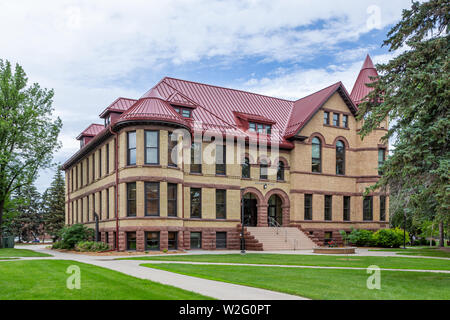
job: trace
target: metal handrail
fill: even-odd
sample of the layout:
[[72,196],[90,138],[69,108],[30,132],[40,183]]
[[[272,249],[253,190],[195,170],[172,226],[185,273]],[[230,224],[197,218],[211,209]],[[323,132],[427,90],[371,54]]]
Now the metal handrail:
[[[281,230],[281,225],[272,217],[268,217],[268,225],[271,227],[275,227],[275,231],[277,235],[279,234],[279,230]],[[285,242],[287,242],[287,232],[288,231],[284,230]]]

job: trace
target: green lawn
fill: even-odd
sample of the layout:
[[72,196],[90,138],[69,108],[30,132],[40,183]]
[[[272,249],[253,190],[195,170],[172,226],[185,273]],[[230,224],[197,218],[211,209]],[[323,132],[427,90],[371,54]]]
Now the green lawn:
[[405,255],[424,256],[435,257],[439,257],[450,258],[450,250],[444,250],[437,248],[429,248],[425,247],[413,248],[408,248],[404,249],[371,249],[368,251],[389,251],[397,253],[395,254]]
[[221,254],[191,255],[159,256],[133,257],[122,259],[145,260],[172,261],[207,262],[228,263],[266,264],[281,265],[327,266],[360,267],[366,268],[370,265],[376,265],[382,268],[417,269],[440,270],[450,270],[450,261],[439,259],[428,259],[396,257],[351,256],[298,255],[282,254],[254,254],[249,253],[244,255],[236,254]]
[[207,279],[215,280],[256,287],[297,295],[313,299],[349,299],[353,300],[380,299],[392,300],[399,299],[442,299],[446,300],[450,299],[450,274],[445,274],[410,272],[381,271],[381,290],[369,290],[365,285],[369,276],[365,270],[302,269],[274,267],[230,266],[173,264],[142,264],[144,266]]
[[52,256],[50,254],[40,253],[32,250],[26,249],[3,248],[2,248],[0,250],[0,257],[48,257]]
[[[138,299],[159,300],[176,300],[180,299],[197,300],[210,299],[202,295],[165,285],[133,277],[111,270],[87,264],[79,263],[74,261],[52,260],[30,260],[28,261],[8,261],[0,262],[0,300],[32,300],[36,299],[51,300],[70,300],[74,299],[91,300],[105,300],[109,299],[116,300]],[[81,270],[81,289],[68,290],[66,286],[67,279],[70,275],[65,273],[69,265],[78,265]]]

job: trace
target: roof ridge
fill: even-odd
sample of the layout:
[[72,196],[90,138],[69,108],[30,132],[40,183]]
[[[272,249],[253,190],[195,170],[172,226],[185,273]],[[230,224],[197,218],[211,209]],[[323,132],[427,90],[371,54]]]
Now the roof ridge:
[[342,81],[339,81],[335,83],[317,91],[312,93],[297,100],[293,101],[294,103],[309,97],[314,95],[325,90],[330,88],[338,84],[341,85],[342,83]]
[[295,102],[292,100],[284,99],[258,93],[243,90],[239,89],[231,88],[215,85],[208,84],[194,81],[181,79],[172,77],[167,77],[167,76],[162,80],[166,79],[170,79],[187,82],[206,86],[218,88],[228,90],[239,92],[256,95],[269,98],[274,99],[280,100],[288,102]]
[[[234,125],[229,123],[225,120],[220,117],[206,108],[196,101],[189,98],[188,99],[193,102],[201,108],[218,119],[235,129],[240,130],[237,126]],[[177,92],[184,96],[181,92],[169,84],[170,83],[165,82],[165,84]],[[167,77],[165,77],[164,80],[167,79],[172,79],[184,81],[184,80]]]

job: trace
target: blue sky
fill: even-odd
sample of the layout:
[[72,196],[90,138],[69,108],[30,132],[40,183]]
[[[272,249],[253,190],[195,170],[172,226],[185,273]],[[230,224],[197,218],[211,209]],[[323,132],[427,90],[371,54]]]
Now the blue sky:
[[[0,0],[0,57],[21,64],[27,72],[30,82],[39,82],[41,86],[55,89],[54,115],[61,117],[64,126],[60,136],[62,147],[55,156],[55,161],[63,162],[80,147],[75,137],[91,123],[100,121],[97,115],[118,96],[138,98],[165,76],[169,76],[251,91],[289,99],[297,99],[341,80],[350,92],[367,52],[371,55],[375,63],[385,62],[394,55],[381,46],[390,27],[400,19],[402,9],[410,8],[410,0],[360,0],[232,1],[195,0],[135,1],[14,1]],[[40,173],[36,184],[41,192],[49,185],[53,172],[49,170]]]

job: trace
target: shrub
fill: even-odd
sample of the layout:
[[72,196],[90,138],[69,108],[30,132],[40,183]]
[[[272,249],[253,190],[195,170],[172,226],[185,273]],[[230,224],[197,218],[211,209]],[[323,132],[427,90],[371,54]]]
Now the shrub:
[[77,243],[75,247],[76,250],[82,252],[97,252],[106,251],[110,249],[108,245],[107,244],[103,242],[86,241],[82,241],[78,243]]
[[360,246],[372,246],[374,245],[373,236],[373,232],[368,230],[360,229],[353,229],[349,236],[348,235],[348,239],[353,245]]
[[88,241],[92,239],[94,235],[94,230],[85,226],[81,224],[73,224],[75,225],[65,227],[61,230],[60,235],[60,244],[57,245],[58,249],[73,249],[77,243],[84,241]]
[[52,245],[52,249],[62,249],[62,242],[60,241],[56,241],[58,242],[54,242]]
[[[396,248],[400,247],[403,243],[403,230],[398,228],[394,228],[396,229],[381,229],[374,233],[373,237],[376,246],[387,248]],[[409,236],[407,232],[406,233],[406,242],[409,242]]]

